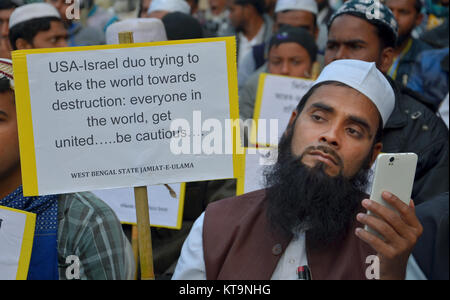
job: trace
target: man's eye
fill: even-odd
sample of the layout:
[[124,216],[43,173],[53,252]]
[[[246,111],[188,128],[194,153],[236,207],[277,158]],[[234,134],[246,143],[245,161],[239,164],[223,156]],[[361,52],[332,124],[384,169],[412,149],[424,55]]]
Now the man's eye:
[[281,63],[281,60],[272,60],[269,62],[273,65],[277,65]]
[[312,114],[311,117],[314,121],[320,121],[324,119],[320,116],[316,114]]
[[351,135],[359,138],[362,137],[362,133],[359,131],[353,128],[347,128],[347,132]]

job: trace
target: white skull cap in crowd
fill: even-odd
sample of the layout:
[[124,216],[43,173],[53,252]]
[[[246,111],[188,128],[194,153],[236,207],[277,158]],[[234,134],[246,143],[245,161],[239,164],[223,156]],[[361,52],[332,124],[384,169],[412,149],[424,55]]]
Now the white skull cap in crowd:
[[114,23],[107,28],[106,33],[106,44],[119,44],[119,40],[118,36],[119,32],[123,32],[128,31],[133,32],[133,37],[134,43],[141,43],[161,41],[167,41],[167,37],[165,29],[163,22],[159,19],[153,18],[136,18],[132,19],[128,19]]
[[51,17],[55,17],[61,19],[61,17],[57,9],[53,5],[46,3],[33,3],[31,4],[27,4],[19,7],[14,10],[10,17],[9,24],[9,28],[11,28],[18,24],[34,19],[41,18]]
[[324,68],[314,84],[314,86],[321,82],[330,81],[336,81],[347,85],[362,93],[374,103],[380,113],[384,127],[392,112],[395,106],[395,96],[394,91],[391,85],[384,75],[377,69],[375,63],[348,59],[343,59],[341,60],[337,60],[331,63]]
[[287,10],[302,10],[310,12],[317,16],[318,12],[318,6],[316,0],[278,0],[275,7],[275,13],[276,13]]
[[14,89],[13,69],[12,62],[11,60],[3,58],[0,58],[0,78],[5,78],[9,79],[11,88]]
[[148,10],[148,14],[155,11],[179,12],[187,14],[190,14],[191,9],[188,3],[184,0],[152,0]]

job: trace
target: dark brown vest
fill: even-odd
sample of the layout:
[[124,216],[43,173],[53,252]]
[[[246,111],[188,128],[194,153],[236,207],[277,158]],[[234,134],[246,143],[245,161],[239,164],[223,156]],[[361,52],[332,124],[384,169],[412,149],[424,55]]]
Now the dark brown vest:
[[[267,280],[271,278],[281,256],[288,245],[291,239],[275,232],[270,228],[266,217],[265,190],[260,190],[237,197],[230,198],[210,204],[206,210],[203,229],[203,245],[207,280]],[[306,234],[306,248],[308,264],[313,279],[325,280],[330,279],[366,279],[365,273],[368,266],[366,262],[367,256],[376,254],[372,248],[355,236],[354,231],[356,227],[363,227],[355,219],[355,223],[343,239],[336,242],[321,251],[311,250],[308,241],[308,234]]]

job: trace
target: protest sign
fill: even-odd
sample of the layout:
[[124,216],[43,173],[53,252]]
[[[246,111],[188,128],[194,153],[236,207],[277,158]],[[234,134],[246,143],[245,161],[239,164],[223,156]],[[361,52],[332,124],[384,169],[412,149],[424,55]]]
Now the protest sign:
[[35,214],[0,206],[0,280],[23,280],[27,279],[29,265],[30,261],[34,235],[36,216]]
[[[180,229],[182,224],[185,189],[185,184],[171,184],[167,185],[148,186],[147,190],[149,202],[149,210],[151,226],[156,227],[162,227],[172,229]],[[120,188],[122,189],[99,190],[92,192],[110,206],[116,214],[120,222],[133,225],[137,224],[134,192],[132,188]]]
[[276,147],[280,138],[287,126],[292,113],[295,109],[302,98],[313,85],[313,81],[308,79],[299,78],[261,73],[259,80],[258,89],[253,118],[254,122],[254,126],[252,126],[250,140],[251,144],[266,147]]
[[264,188],[264,172],[265,168],[274,164],[277,160],[278,152],[276,148],[246,148],[245,161],[245,169],[243,178],[238,178],[238,185],[243,185],[243,193],[247,193],[258,190]]
[[[225,144],[236,143],[239,128],[229,128],[222,124],[238,118],[235,52],[235,38],[224,38],[176,41],[152,43],[18,51],[13,53],[19,133],[24,190],[26,196],[62,193],[124,187],[131,187],[237,177],[240,158],[229,151],[202,151],[212,145],[214,150]],[[210,128],[218,122],[222,130],[220,136]],[[173,123],[180,120],[188,126],[173,127]]]

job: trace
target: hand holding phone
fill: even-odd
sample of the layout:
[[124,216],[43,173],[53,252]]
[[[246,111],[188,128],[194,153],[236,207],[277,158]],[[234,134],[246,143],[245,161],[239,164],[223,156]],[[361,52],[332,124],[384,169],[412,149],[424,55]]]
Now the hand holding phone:
[[363,199],[362,206],[368,210],[367,214],[360,213],[356,216],[358,221],[365,225],[365,230],[357,227],[355,234],[375,250],[380,260],[380,279],[405,279],[407,261],[414,246],[422,233],[423,229],[416,215],[413,203],[410,199],[417,160],[417,155],[409,154],[383,154],[378,157],[372,191],[370,199]]
[[[382,198],[383,191],[385,191],[395,195],[403,202],[407,205],[409,205],[414,181],[416,167],[418,158],[415,153],[382,153],[377,158],[373,183],[370,199],[388,208],[393,209],[393,207]],[[365,229],[370,232],[377,235],[379,234],[366,225]],[[373,214],[370,210],[368,214]]]

